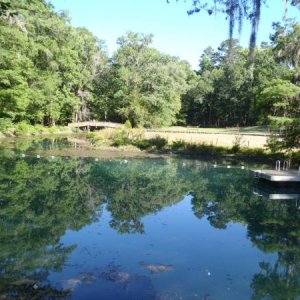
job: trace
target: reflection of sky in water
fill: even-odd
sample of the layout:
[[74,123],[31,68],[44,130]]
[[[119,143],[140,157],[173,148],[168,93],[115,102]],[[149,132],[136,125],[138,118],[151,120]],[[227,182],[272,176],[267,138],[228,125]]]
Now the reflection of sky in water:
[[[58,290],[72,289],[72,299],[249,299],[256,293],[259,299],[263,299],[271,292],[275,292],[269,299],[277,299],[290,292],[294,296],[286,299],[298,299],[297,284],[300,280],[299,213],[291,201],[269,201],[267,195],[256,196],[253,192],[253,176],[240,168],[213,168],[211,162],[189,159],[132,159],[124,160],[66,159],[22,158],[18,155],[0,156],[0,233],[1,250],[0,265],[0,299],[7,289],[11,294],[22,288],[30,295],[47,283]],[[50,271],[39,278],[35,274],[42,270]],[[274,284],[279,285],[278,290],[272,288]]]
[[[202,299],[210,294],[211,299],[247,299],[251,297],[251,290],[250,285],[253,274],[259,273],[259,261],[275,262],[275,255],[266,255],[252,246],[251,242],[246,238],[246,227],[239,224],[229,223],[227,230],[213,229],[205,219],[200,220],[195,217],[191,209],[191,196],[186,196],[181,202],[158,213],[142,218],[146,231],[144,235],[135,235],[129,234],[119,235],[109,227],[110,213],[105,211],[100,221],[84,228],[78,232],[70,231],[60,240],[66,245],[77,244],[77,248],[72,254],[63,273],[53,273],[50,278],[54,282],[59,282],[66,286],[73,286],[74,290],[73,295],[75,299],[82,299],[92,295],[94,299],[106,293],[109,283],[115,285],[115,293],[119,296],[120,291],[126,286],[126,282],[108,282],[101,275],[106,269],[109,262],[121,266],[120,272],[129,274],[132,278],[138,276],[149,279],[148,285],[152,283],[155,292],[163,297],[189,299],[197,298]],[[165,272],[153,273],[145,268],[145,264],[159,264],[172,265],[172,270]],[[95,282],[89,282],[82,277],[82,273],[93,275]],[[122,294],[126,298],[126,287]],[[142,279],[141,286],[146,283]]]

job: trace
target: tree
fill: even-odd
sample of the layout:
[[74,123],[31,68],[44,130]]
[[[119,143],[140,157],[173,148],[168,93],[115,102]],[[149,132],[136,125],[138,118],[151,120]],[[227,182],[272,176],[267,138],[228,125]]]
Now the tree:
[[261,111],[260,110],[261,121],[265,123],[268,119],[279,125],[283,125],[288,122],[291,122],[299,113],[299,105],[298,101],[297,96],[300,92],[300,87],[293,84],[287,80],[281,80],[277,79],[272,81],[264,88],[260,94],[259,101],[258,105]]
[[[251,32],[249,42],[249,54],[250,62],[253,62],[256,43],[256,38],[260,20],[261,14],[261,9],[262,5],[267,4],[267,0],[203,0],[192,0],[191,3],[192,7],[187,12],[189,15],[205,11],[210,15],[217,13],[224,13],[229,24],[229,41],[233,41],[233,33],[237,23],[238,27],[238,31],[241,32],[244,19],[249,20],[251,24]],[[289,3],[294,6],[300,7],[300,0],[285,0],[286,6],[286,11]],[[168,4],[171,0],[167,0]]]
[[[104,68],[96,80],[95,90],[99,92],[98,97],[102,99],[99,103],[99,108],[103,102],[102,111],[113,110],[106,115],[114,116],[124,121],[128,118],[133,126],[148,127],[170,125],[176,121],[176,116],[180,109],[181,105],[181,95],[186,91],[187,87],[186,81],[188,77],[192,72],[189,65],[185,62],[181,61],[177,58],[162,54],[158,51],[149,47],[152,40],[152,35],[146,35],[130,32],[125,36],[118,38],[119,48],[113,57],[109,68]],[[107,93],[110,88],[111,92]]]
[[95,70],[102,57],[102,47],[97,40],[87,29],[70,27],[69,18],[65,12],[59,13],[54,12],[53,7],[48,2],[39,0],[27,1],[14,0],[9,2],[1,1],[2,14],[0,18],[1,47],[0,68],[0,117],[9,117],[15,122],[26,120],[32,123],[41,123],[45,125],[54,125],[58,123],[64,123],[77,119],[83,120],[90,117],[89,109],[93,100],[92,90]]
[[228,39],[222,43],[216,52],[211,48],[206,49],[201,57],[199,75],[191,83],[191,87],[188,93],[188,97],[183,98],[187,101],[183,106],[187,118],[187,123],[192,125],[211,126],[217,127],[222,126],[233,126],[250,124],[253,120],[251,114],[251,109],[252,103],[250,95],[250,78],[247,60],[247,50],[241,48],[236,40],[232,41],[231,51]]
[[271,36],[271,40],[274,46],[274,51],[277,57],[280,62],[284,62],[288,67],[292,68],[296,68],[299,66],[300,58],[300,24],[293,22],[288,21],[283,27],[280,23],[274,23],[273,26],[275,33]]

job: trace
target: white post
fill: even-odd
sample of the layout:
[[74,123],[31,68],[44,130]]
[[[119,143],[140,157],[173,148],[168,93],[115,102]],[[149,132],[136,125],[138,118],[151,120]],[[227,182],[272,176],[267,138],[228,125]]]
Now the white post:
[[277,171],[280,171],[280,163],[281,165],[280,160],[277,160],[276,163],[276,167],[275,167]]

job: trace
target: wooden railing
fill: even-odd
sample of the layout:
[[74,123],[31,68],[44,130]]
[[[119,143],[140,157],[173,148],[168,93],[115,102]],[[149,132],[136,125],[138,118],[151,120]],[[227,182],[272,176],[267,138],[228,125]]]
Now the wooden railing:
[[97,121],[86,121],[82,122],[76,122],[70,123],[69,122],[68,127],[73,128],[88,127],[86,128],[93,127],[110,128],[115,128],[122,127],[125,125],[118,123],[107,122]]

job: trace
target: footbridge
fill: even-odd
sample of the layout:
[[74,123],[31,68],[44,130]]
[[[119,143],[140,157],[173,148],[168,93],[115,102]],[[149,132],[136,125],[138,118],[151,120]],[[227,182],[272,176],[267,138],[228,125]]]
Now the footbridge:
[[93,121],[76,122],[70,123],[69,122],[68,127],[73,128],[83,128],[88,130],[92,129],[103,128],[120,128],[124,127],[124,125],[120,123],[107,122],[103,121],[99,121],[91,120]]

